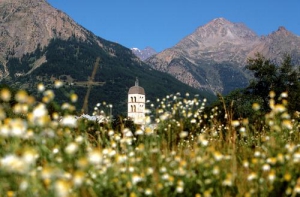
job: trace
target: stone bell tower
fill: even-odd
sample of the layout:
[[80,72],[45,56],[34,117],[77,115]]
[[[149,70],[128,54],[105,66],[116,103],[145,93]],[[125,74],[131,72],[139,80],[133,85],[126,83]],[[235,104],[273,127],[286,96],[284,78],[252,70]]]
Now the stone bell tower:
[[132,119],[136,125],[137,124],[143,125],[145,121],[145,93],[144,88],[140,87],[139,84],[138,78],[136,78],[135,85],[130,88],[128,92],[128,117]]

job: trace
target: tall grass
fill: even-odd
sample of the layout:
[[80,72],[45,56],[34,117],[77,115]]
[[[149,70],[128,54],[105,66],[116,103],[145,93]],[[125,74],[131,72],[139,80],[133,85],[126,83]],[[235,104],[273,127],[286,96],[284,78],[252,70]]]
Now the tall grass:
[[[143,129],[137,128],[135,132],[121,126],[122,132],[114,131],[109,123],[100,125],[84,119],[75,119],[73,115],[75,111],[73,104],[78,96],[70,94],[70,102],[64,104],[57,110],[48,111],[49,105],[54,99],[53,91],[45,89],[43,85],[39,85],[38,89],[43,96],[40,102],[20,89],[14,96],[8,89],[2,89],[0,93],[0,196],[82,196],[86,197],[103,196],[206,196],[300,196],[300,154],[299,123],[288,114],[286,110],[287,101],[285,97],[278,103],[274,102],[272,94],[270,103],[271,111],[261,118],[263,125],[259,130],[247,119],[233,120],[230,110],[230,106],[226,106],[225,121],[220,121],[217,117],[225,110],[214,108],[210,112],[205,111],[206,101],[188,95],[169,95],[150,104],[146,117],[146,123]],[[253,110],[259,111],[258,104],[253,104]],[[57,83],[57,88],[62,84]]]

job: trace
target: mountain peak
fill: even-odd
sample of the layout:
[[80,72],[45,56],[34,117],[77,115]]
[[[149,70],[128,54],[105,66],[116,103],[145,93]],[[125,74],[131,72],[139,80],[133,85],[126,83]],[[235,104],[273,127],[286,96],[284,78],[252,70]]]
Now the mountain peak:
[[[280,59],[280,54],[288,53],[300,57],[300,38],[287,31],[284,27],[280,27],[277,31],[265,37],[260,37],[243,23],[237,23],[231,22],[223,18],[217,18],[204,25],[197,28],[195,32],[187,36],[172,48],[167,49],[160,53],[150,58],[146,62],[151,64],[153,68],[166,72],[168,72],[183,82],[197,88],[204,88],[209,89],[215,92],[227,92],[240,85],[246,84],[248,75],[241,69],[247,63],[247,59],[258,52],[262,54],[266,57],[276,61]],[[219,76],[208,77],[211,73],[210,69],[219,70]],[[227,65],[233,65],[232,67]]]
[[[4,43],[7,49],[1,48],[0,51],[0,61],[5,59],[8,54],[15,57],[21,57],[23,54],[33,52],[39,44],[42,47],[46,46],[50,41],[51,39],[56,38],[67,39],[73,36],[86,40],[90,33],[74,21],[66,14],[54,8],[44,0],[1,0],[0,7],[0,16],[2,16],[0,20],[0,32],[2,36],[0,38],[0,43]],[[12,49],[15,54],[9,54]]]
[[211,24],[228,24],[233,23],[228,20],[222,17],[219,18],[213,19],[212,21],[207,24],[213,23]]
[[287,31],[285,27],[284,26],[280,26],[278,29],[278,31]]
[[268,35],[268,37],[272,38],[273,37],[285,37],[292,36],[294,35],[283,26],[280,26],[277,30]]
[[222,18],[218,18],[214,19],[205,25],[204,26],[200,26],[196,31],[197,38],[198,37],[200,37],[204,39],[210,38],[216,40],[216,39],[227,38],[230,40],[242,39],[246,39],[253,40],[257,38],[257,35],[251,30],[248,27],[241,23],[233,23],[226,19],[221,17]]
[[280,26],[276,32],[284,35],[289,35],[292,33],[288,31],[284,26]]
[[221,18],[217,18],[212,20],[205,25],[201,27],[205,28],[220,28],[232,25],[233,23],[224,18],[220,17]]
[[132,52],[139,58],[143,61],[152,56],[158,53],[151,47],[148,46],[142,50],[139,50],[141,49],[134,47],[135,48],[131,48]]

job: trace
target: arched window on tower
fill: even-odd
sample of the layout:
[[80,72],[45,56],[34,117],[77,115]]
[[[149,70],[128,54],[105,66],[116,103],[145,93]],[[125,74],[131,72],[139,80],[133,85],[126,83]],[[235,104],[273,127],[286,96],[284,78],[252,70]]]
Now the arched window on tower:
[[131,104],[131,112],[133,112],[133,106]]
[[134,112],[136,112],[136,106],[135,105],[133,106]]
[[136,102],[136,97],[134,97],[134,102]]
[[131,102],[133,102],[133,97],[131,97]]

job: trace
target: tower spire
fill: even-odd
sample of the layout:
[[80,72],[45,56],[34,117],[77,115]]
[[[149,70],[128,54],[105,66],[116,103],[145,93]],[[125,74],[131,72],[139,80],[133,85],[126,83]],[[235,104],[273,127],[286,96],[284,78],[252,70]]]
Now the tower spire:
[[135,86],[139,86],[138,76],[137,78],[136,76]]

